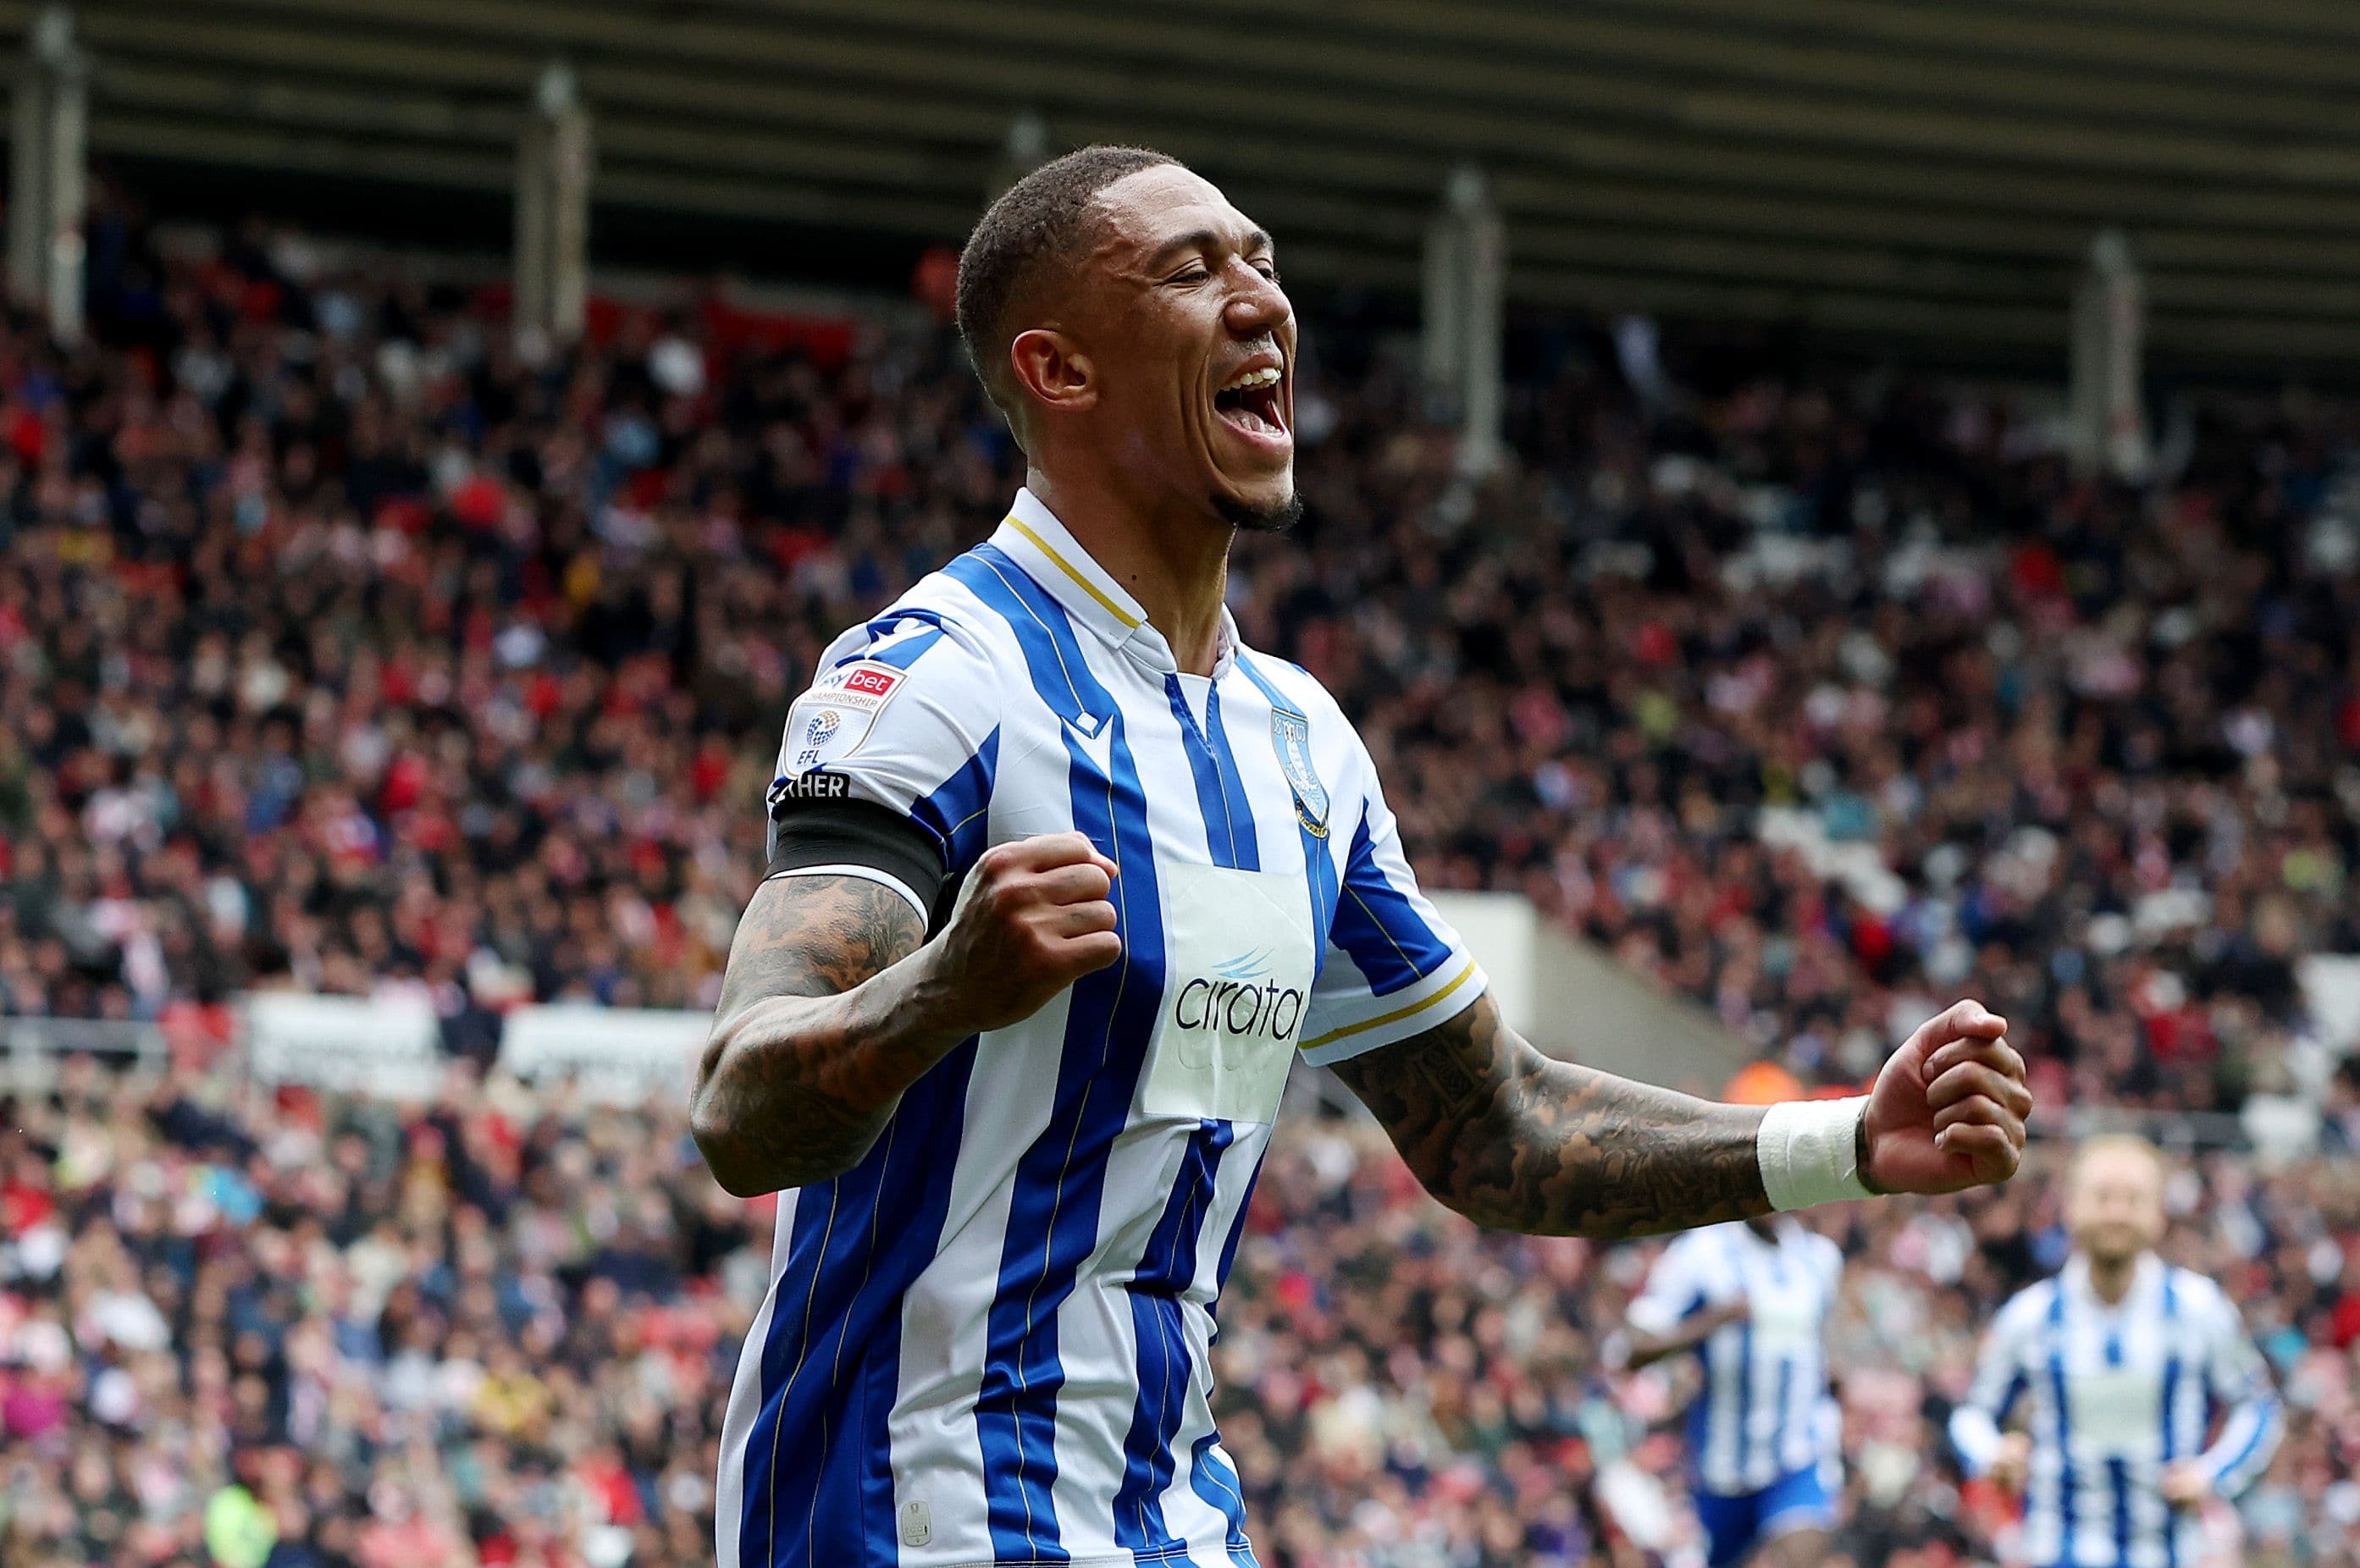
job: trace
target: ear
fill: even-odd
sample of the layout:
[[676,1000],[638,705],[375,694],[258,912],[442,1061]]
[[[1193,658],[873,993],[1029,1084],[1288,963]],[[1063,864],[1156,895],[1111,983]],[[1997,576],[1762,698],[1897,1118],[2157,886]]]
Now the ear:
[[1018,333],[1010,345],[1011,375],[1025,401],[1042,406],[1048,411],[1078,412],[1094,407],[1098,396],[1092,360],[1067,332],[1055,328],[1035,328]]

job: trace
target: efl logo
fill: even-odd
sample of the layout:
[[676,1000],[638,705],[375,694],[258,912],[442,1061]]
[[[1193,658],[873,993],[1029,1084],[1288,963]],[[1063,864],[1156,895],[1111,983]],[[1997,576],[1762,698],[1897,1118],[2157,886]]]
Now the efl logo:
[[881,699],[889,695],[901,678],[899,673],[891,670],[871,666],[863,666],[849,671],[842,690],[869,695]]

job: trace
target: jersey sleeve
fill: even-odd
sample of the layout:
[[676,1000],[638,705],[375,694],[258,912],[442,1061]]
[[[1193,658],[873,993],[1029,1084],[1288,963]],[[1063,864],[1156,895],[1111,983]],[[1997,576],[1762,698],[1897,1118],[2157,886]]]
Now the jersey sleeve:
[[1697,1247],[1685,1235],[1668,1245],[1652,1266],[1641,1292],[1633,1300],[1625,1314],[1631,1327],[1649,1335],[1659,1336],[1671,1333],[1680,1321],[1705,1304],[1706,1296],[1697,1266]]
[[1980,1475],[1990,1467],[1999,1450],[2002,1429],[2025,1388],[2025,1347],[2039,1306],[2035,1292],[2021,1293],[2001,1308],[1980,1345],[1974,1377],[1967,1396],[1951,1413],[1949,1432],[1963,1469],[1971,1475]]
[[2250,1337],[2236,1307],[2215,1287],[2205,1290],[2204,1314],[2207,1321],[2205,1377],[2208,1392],[2228,1413],[2218,1437],[2199,1459],[2218,1492],[2233,1497],[2251,1485],[2267,1467],[2283,1433],[2283,1417],[2265,1361]]
[[1355,735],[1352,794],[1338,801],[1330,823],[1352,823],[1325,951],[1303,1029],[1302,1054],[1315,1064],[1339,1062],[1415,1035],[1450,1018],[1482,995],[1487,979],[1461,939],[1422,894],[1403,851],[1394,817],[1387,806],[1368,755]]
[[789,710],[769,803],[768,877],[831,873],[861,876],[896,888],[930,920],[944,884],[964,873],[986,845],[986,819],[998,758],[1000,692],[989,650],[958,625],[926,610],[892,611],[840,637],[823,655],[814,682]]

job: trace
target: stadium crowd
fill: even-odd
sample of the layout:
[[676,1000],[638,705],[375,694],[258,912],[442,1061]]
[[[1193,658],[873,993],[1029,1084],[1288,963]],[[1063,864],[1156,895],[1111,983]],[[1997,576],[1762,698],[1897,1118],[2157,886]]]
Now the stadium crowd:
[[[261,229],[169,247],[116,197],[91,226],[93,344],[67,353],[13,321],[0,359],[0,1013],[159,1021],[181,1064],[160,1088],[77,1070],[0,1120],[0,1560],[42,1565],[694,1563],[734,1339],[761,1287],[768,1211],[729,1203],[703,1178],[672,1107],[613,1114],[458,1088],[433,1108],[253,1091],[204,1066],[230,996],[251,985],[432,996],[455,1062],[485,1062],[516,999],[706,1006],[759,858],[776,727],[826,638],[989,528],[1018,476],[1017,458],[944,331],[607,307],[576,353],[511,342],[497,298]],[[2349,868],[2360,848],[2360,541],[2335,512],[2344,417],[2289,401],[2206,406],[2167,478],[2136,489],[2076,480],[2040,425],[1998,403],[1906,383],[1795,378],[1743,355],[1655,377],[1597,336],[1524,333],[1508,472],[1471,485],[1381,355],[1344,375],[1307,366],[1298,401],[1308,520],[1294,539],[1247,541],[1230,594],[1247,640],[1310,667],[1357,716],[1429,885],[1512,887],[1719,1016],[1808,1086],[1858,1081],[1933,997],[1971,990],[2012,1018],[2045,1101],[2234,1112],[2260,1094],[2325,1106],[2321,1156],[2191,1171],[2176,1192],[2185,1260],[2231,1282],[2296,1398],[2293,1436],[2245,1515],[2262,1552],[2331,1563],[2358,1527],[2360,1315],[2360,1082],[2316,1045],[2292,960],[2360,946]],[[1672,1466],[1661,1378],[1608,1379],[1597,1356],[1646,1253],[1479,1236],[1424,1203],[1346,1127],[1308,1121],[1273,1154],[1224,1315],[1221,1404],[1268,1562],[1301,1568],[1643,1561],[1680,1548],[1654,1479]],[[1856,1213],[1846,1396],[1857,1561],[1942,1563],[1964,1540],[1936,1435],[1980,1312],[2056,1249],[2051,1198],[2038,1181],[1995,1200]]]

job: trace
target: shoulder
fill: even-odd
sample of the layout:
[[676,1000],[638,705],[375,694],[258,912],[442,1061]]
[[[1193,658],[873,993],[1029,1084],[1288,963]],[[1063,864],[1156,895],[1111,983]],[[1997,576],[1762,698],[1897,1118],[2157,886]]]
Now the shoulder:
[[1843,1255],[1841,1247],[1831,1237],[1814,1232],[1807,1232],[1805,1244],[1806,1253],[1813,1264],[1830,1279],[1840,1276],[1843,1267]]
[[2243,1320],[2235,1305],[2216,1280],[2208,1276],[2174,1266],[2167,1266],[2162,1282],[2177,1312],[2217,1333],[2242,1333]]
[[859,658],[885,659],[914,670],[922,661],[936,670],[964,664],[998,662],[1008,639],[1006,623],[961,583],[942,570],[923,578],[890,604],[844,630],[831,642],[820,661],[820,672]]
[[1678,1233],[1666,1244],[1659,1262],[1689,1270],[1702,1271],[1725,1264],[1729,1257],[1727,1225],[1714,1225]]
[[1654,1255],[1648,1265],[1645,1277],[1647,1284],[1658,1286],[1687,1268],[1692,1256],[1690,1246],[1693,1233],[1682,1233],[1667,1239]]
[[919,701],[996,711],[1003,686],[1000,675],[1011,656],[1005,626],[951,582],[936,572],[883,609],[840,632],[820,655],[809,691],[814,696],[852,684],[882,698],[898,698],[906,690],[924,694]]
[[1323,683],[1301,666],[1241,646],[1237,652],[1239,667],[1276,708],[1300,715],[1305,722],[1304,744],[1308,747],[1312,766],[1332,799],[1347,802],[1360,801],[1378,793],[1376,765],[1354,724]]
[[1303,715],[1310,723],[1316,743],[1333,737],[1348,737],[1354,750],[1360,750],[1358,732],[1339,704],[1323,683],[1300,665],[1240,645],[1236,652],[1239,667],[1278,704]]
[[2016,1293],[2004,1303],[1994,1316],[1992,1327],[1996,1334],[2017,1335],[2028,1334],[2051,1315],[2062,1288],[2062,1281],[2055,1277],[2039,1280]]

